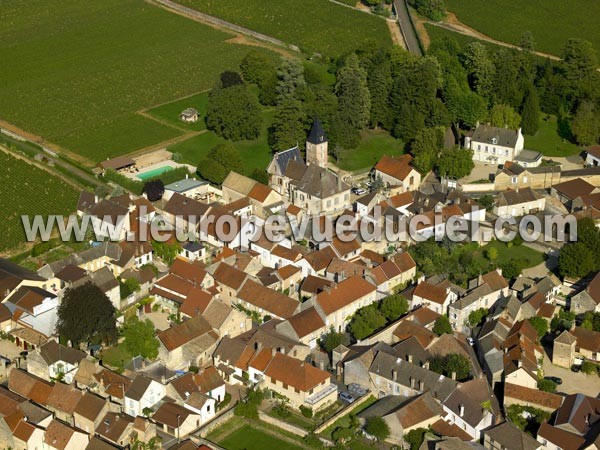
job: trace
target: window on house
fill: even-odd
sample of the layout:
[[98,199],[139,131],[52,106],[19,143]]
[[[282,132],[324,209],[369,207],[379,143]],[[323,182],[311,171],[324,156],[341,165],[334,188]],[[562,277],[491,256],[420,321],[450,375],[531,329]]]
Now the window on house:
[[286,389],[288,389],[288,385],[286,383],[282,383],[283,390],[284,389],[288,390]]
[[515,184],[517,183],[518,179],[516,176],[513,176],[512,179],[512,183]]

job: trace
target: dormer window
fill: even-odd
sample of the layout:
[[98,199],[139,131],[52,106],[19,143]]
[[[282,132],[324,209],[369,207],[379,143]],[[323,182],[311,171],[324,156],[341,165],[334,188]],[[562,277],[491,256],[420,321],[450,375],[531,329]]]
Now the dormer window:
[[495,144],[493,145],[497,144],[497,139],[498,138],[494,137],[492,139],[492,144]]

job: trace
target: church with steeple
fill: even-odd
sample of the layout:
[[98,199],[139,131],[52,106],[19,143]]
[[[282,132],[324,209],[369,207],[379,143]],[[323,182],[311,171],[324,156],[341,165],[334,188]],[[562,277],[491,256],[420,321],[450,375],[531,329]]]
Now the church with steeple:
[[311,216],[341,212],[350,200],[350,186],[341,179],[337,173],[327,169],[328,157],[328,141],[327,136],[320,121],[316,119],[313,124],[306,141],[306,160],[303,159],[298,146],[276,153],[267,168],[270,187],[296,206],[304,210]]

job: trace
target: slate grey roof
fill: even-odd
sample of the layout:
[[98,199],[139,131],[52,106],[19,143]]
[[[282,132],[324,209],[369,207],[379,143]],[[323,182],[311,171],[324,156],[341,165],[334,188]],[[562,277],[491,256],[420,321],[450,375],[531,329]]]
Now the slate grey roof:
[[539,448],[540,444],[537,440],[515,427],[514,425],[507,421],[485,431],[485,435],[489,436],[494,441],[495,445],[499,444],[504,448],[515,450],[535,450]]
[[299,149],[297,146],[284,151],[278,152],[274,155],[273,160],[278,167],[281,174],[285,174],[289,161],[302,161],[302,157]]
[[46,363],[50,365],[57,362],[62,361],[75,365],[80,363],[80,361],[86,357],[85,353],[74,348],[61,345],[52,340],[40,347],[40,354]]
[[143,396],[147,390],[150,385],[152,381],[151,379],[144,376],[138,375],[129,387],[125,393],[126,397],[139,401]]
[[507,206],[514,205],[536,201],[540,198],[531,188],[527,187],[519,190],[508,190],[500,193],[496,201],[496,206]]
[[207,182],[203,180],[197,180],[193,178],[186,178],[164,186],[164,189],[167,190],[180,193],[185,192],[191,189],[207,184]]
[[473,133],[472,141],[492,144],[493,139],[496,138],[496,145],[514,148],[518,137],[518,131],[506,128],[495,127],[490,125],[480,124]]
[[320,144],[327,141],[327,137],[321,123],[320,123],[319,119],[315,119],[306,142],[314,144]]
[[94,284],[95,284],[105,293],[119,286],[118,281],[108,267],[103,267],[92,274],[91,277]]
[[522,161],[526,163],[531,163],[536,162],[542,158],[542,154],[539,152],[531,150],[525,149],[524,149],[515,157],[515,161]]
[[112,260],[116,260],[120,259],[122,250],[118,244],[111,242],[105,242],[103,243],[58,261],[45,265],[37,271],[38,275],[46,279],[52,278],[64,268],[69,265],[79,266],[104,256],[108,257]]
[[393,382],[393,371],[395,370],[397,375],[396,382],[405,386],[411,387],[411,380],[415,380],[418,383],[423,382],[423,391],[431,391],[432,396],[442,401],[449,397],[459,384],[458,382],[449,378],[403,360],[395,355],[383,352],[377,354],[370,368],[370,373],[378,375]]
[[443,402],[445,406],[457,415],[460,415],[460,409],[463,408],[462,419],[471,426],[476,427],[482,420],[489,411],[483,408],[482,403],[490,401],[491,414],[496,415],[499,411],[499,405],[497,400],[492,393],[486,378],[476,378],[462,384],[450,394],[448,398]]
[[291,181],[296,187],[296,189],[304,193],[318,198],[323,199],[350,189],[348,185],[340,179],[338,179],[338,175],[324,168],[314,165],[309,165],[299,181]]

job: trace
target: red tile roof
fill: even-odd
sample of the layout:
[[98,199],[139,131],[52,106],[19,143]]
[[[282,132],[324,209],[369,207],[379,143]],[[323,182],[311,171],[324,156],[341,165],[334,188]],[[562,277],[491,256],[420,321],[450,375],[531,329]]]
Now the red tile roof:
[[307,392],[329,379],[330,377],[329,373],[315,367],[308,363],[280,353],[275,353],[264,373],[266,377],[273,378],[278,381],[286,384],[303,392]]
[[411,165],[412,157],[408,153],[395,158],[384,155],[375,166],[375,170],[379,171],[403,182],[413,169]]
[[342,281],[336,286],[322,292],[317,295],[317,301],[325,313],[328,315],[376,291],[376,287],[359,276],[353,276]]

